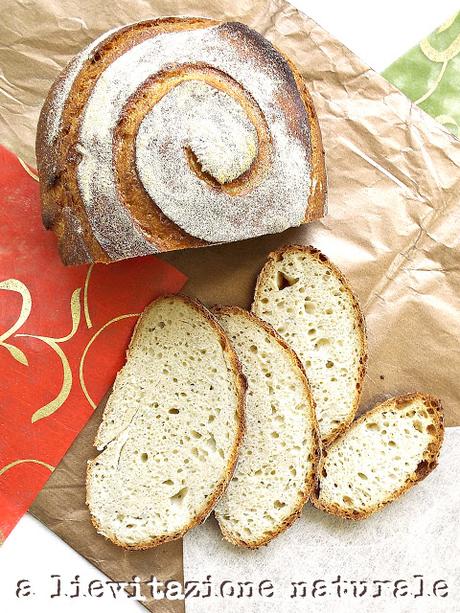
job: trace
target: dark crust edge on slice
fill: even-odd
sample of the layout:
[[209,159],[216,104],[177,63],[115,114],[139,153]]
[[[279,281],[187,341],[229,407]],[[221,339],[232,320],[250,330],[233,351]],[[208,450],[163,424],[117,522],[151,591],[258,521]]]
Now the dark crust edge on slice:
[[350,431],[376,413],[380,413],[386,409],[398,411],[410,404],[415,400],[421,400],[424,404],[431,417],[436,432],[432,435],[432,440],[428,445],[415,471],[409,475],[403,485],[385,500],[360,511],[355,509],[348,509],[335,504],[324,503],[320,501],[321,479],[321,472],[327,457],[327,453],[319,463],[317,483],[311,499],[314,506],[328,513],[344,518],[354,520],[363,520],[395,500],[431,473],[437,465],[440,451],[444,437],[444,414],[441,400],[427,393],[417,392],[411,393],[391,398],[377,405],[357,419],[343,435],[336,439],[331,447],[338,446]]
[[316,477],[321,457],[321,442],[317,423],[315,405],[306,373],[300,360],[294,351],[269,323],[261,319],[256,315],[240,307],[234,306],[226,306],[216,305],[211,310],[216,316],[237,315],[246,318],[251,321],[274,339],[288,355],[293,367],[299,370],[303,383],[304,391],[308,399],[308,405],[307,409],[313,428],[312,468],[306,475],[303,489],[299,491],[297,502],[292,512],[279,524],[278,528],[271,530],[262,538],[258,540],[244,540],[237,537],[220,522],[218,513],[214,512],[224,538],[231,543],[238,546],[254,549],[267,545],[270,541],[291,526],[300,516],[304,506],[311,496],[316,485]]
[[259,298],[259,293],[264,282],[264,278],[272,269],[277,262],[287,253],[300,253],[308,255],[316,260],[326,267],[333,273],[343,286],[351,303],[356,320],[360,346],[360,353],[358,375],[355,391],[355,396],[352,408],[346,419],[333,430],[329,435],[322,439],[323,446],[326,447],[330,445],[332,441],[342,434],[350,425],[353,421],[359,406],[367,366],[368,356],[368,349],[365,319],[358,301],[351,288],[350,283],[338,267],[334,264],[318,249],[310,245],[291,244],[283,246],[270,253],[257,278],[251,311],[254,311],[254,307]]
[[[172,533],[160,535],[151,539],[134,544],[128,544],[119,540],[113,535],[109,535],[101,532],[101,527],[99,523],[90,511],[91,521],[98,533],[113,543],[127,550],[143,550],[155,547],[170,541],[181,538],[192,528],[204,522],[225,490],[233,475],[237,462],[239,450],[242,442],[245,429],[245,396],[247,385],[236,353],[222,328],[217,320],[207,308],[197,300],[182,294],[167,294],[156,299],[148,305],[136,324],[127,352],[127,359],[137,340],[138,330],[142,324],[143,316],[159,302],[172,299],[181,301],[197,311],[213,328],[217,336],[227,362],[232,368],[234,376],[234,382],[237,394],[237,409],[238,427],[233,446],[224,475],[202,508],[198,510],[194,518],[180,530]],[[86,492],[88,493],[93,465],[97,461],[97,457],[88,461],[86,480]],[[86,503],[89,508],[88,494],[86,495]]]

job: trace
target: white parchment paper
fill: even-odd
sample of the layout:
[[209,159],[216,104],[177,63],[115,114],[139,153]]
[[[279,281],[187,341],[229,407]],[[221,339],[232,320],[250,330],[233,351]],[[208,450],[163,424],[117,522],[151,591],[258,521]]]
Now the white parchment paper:
[[[458,591],[460,576],[460,526],[459,522],[460,492],[458,477],[460,454],[460,427],[448,428],[438,468],[423,481],[404,496],[367,520],[354,522],[330,516],[308,505],[299,520],[287,531],[266,547],[256,551],[241,550],[223,541],[216,521],[210,518],[205,524],[187,534],[184,540],[184,580],[203,582],[210,575],[213,595],[202,598],[208,592],[205,584],[194,586],[193,593],[201,592],[200,596],[186,598],[186,613],[200,613],[211,611],[222,613],[323,613],[359,612],[412,613],[452,613],[460,611],[460,595]],[[254,582],[253,595],[237,597],[240,589],[237,582]],[[291,597],[294,591],[292,582],[304,581],[306,586],[297,586],[297,597]],[[273,597],[266,596],[270,592],[268,580],[273,584]],[[259,582],[264,581],[262,592],[263,596],[258,593]]]

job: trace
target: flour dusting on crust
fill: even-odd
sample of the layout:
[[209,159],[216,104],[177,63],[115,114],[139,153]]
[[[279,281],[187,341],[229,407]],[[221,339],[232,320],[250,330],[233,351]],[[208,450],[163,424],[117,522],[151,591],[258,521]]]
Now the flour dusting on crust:
[[[166,33],[137,44],[112,63],[99,77],[84,111],[81,128],[79,152],[82,156],[77,174],[81,195],[96,238],[104,248],[119,242],[120,228],[130,221],[117,192],[113,162],[112,138],[126,102],[151,75],[184,64],[205,64],[226,74],[240,84],[257,103],[267,123],[271,138],[271,167],[265,178],[248,194],[233,196],[217,190],[197,176],[189,166],[180,145],[181,138],[191,144],[190,133],[196,130],[197,113],[193,106],[193,95],[203,96],[203,104],[208,105],[210,121],[219,130],[219,111],[228,110],[232,103],[203,91],[207,88],[191,82],[189,86],[179,85],[163,98],[143,120],[136,144],[136,165],[147,192],[166,216],[191,235],[212,242],[227,242],[280,231],[302,223],[310,190],[309,129],[306,113],[297,90],[288,79],[293,78],[285,62],[269,43],[241,24],[235,33],[235,24],[225,24],[204,29]],[[227,164],[243,170],[251,158],[237,160],[222,156],[220,169],[214,160],[207,170],[219,180],[233,178]],[[289,118],[276,101],[288,100],[287,107],[299,116]],[[292,123],[297,125],[297,133],[293,134]],[[241,152],[241,144],[236,144],[237,150]],[[253,146],[248,139],[248,151]]]

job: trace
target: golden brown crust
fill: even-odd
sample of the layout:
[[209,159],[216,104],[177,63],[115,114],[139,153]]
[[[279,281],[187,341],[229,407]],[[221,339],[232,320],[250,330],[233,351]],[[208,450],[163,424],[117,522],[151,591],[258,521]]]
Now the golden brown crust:
[[323,446],[327,447],[330,443],[349,427],[355,416],[359,406],[363,384],[367,366],[368,357],[367,338],[365,320],[358,301],[353,292],[347,279],[339,269],[318,249],[312,246],[298,245],[285,245],[269,254],[266,262],[260,272],[257,278],[253,303],[251,309],[253,311],[255,303],[259,300],[261,288],[263,284],[265,275],[270,273],[273,267],[286,253],[293,252],[305,253],[314,258],[329,269],[339,280],[344,288],[351,302],[355,316],[360,345],[360,353],[358,377],[352,409],[346,419],[333,430],[330,435],[323,439]]
[[267,545],[270,541],[288,528],[300,517],[303,507],[310,497],[316,484],[316,476],[321,456],[321,444],[316,416],[315,405],[306,373],[300,360],[294,351],[269,323],[264,321],[254,314],[240,307],[216,305],[210,310],[217,316],[238,315],[246,318],[262,328],[266,334],[274,338],[288,355],[293,367],[299,369],[303,383],[303,387],[308,400],[307,410],[313,427],[313,433],[314,445],[311,451],[312,459],[312,469],[306,475],[303,489],[299,491],[298,500],[291,514],[285,518],[278,528],[267,533],[264,538],[256,541],[245,541],[226,529],[224,524],[219,521],[219,515],[215,513],[221,531],[226,540],[235,545],[251,549],[255,549]]
[[[197,300],[183,294],[170,294],[159,297],[146,307],[144,314],[160,301],[173,299],[181,301],[194,309],[207,320],[216,333],[223,350],[233,370],[235,386],[237,393],[237,405],[238,427],[232,450],[224,476],[204,506],[196,515],[194,519],[181,530],[170,534],[162,535],[134,545],[128,545],[120,541],[114,536],[104,536],[113,543],[127,550],[142,550],[158,546],[164,543],[181,538],[192,528],[204,522],[225,490],[233,475],[237,462],[239,449],[241,445],[245,429],[245,396],[247,384],[237,355],[219,322],[206,307]],[[128,359],[129,353],[136,342],[138,330],[142,317],[137,321],[127,352]],[[86,484],[87,492],[92,469],[96,459],[88,461]],[[90,513],[91,520],[96,530],[100,533],[101,528],[94,516]],[[96,445],[98,436],[96,434]]]
[[[207,27],[221,23],[215,20],[200,18],[178,18],[172,17],[145,21],[120,29],[101,42],[91,57],[85,61],[75,80],[66,100],[58,135],[54,143],[48,143],[47,122],[52,113],[60,86],[69,72],[70,64],[60,75],[50,90],[41,113],[37,131],[36,149],[44,225],[57,235],[61,258],[65,264],[79,264],[87,262],[108,262],[134,255],[124,253],[122,244],[113,249],[116,253],[111,255],[95,236],[79,191],[77,172],[80,155],[76,149],[83,111],[96,81],[107,66],[136,44],[161,33]],[[117,158],[117,187],[120,199],[145,243],[134,256],[154,250],[165,251],[184,248],[206,246],[209,242],[191,236],[166,216],[158,206],[151,200],[133,169],[134,141],[136,122],[125,113],[114,134],[114,153]],[[326,213],[327,180],[320,131],[313,103],[300,73],[290,59],[283,56],[291,70],[307,114],[311,135],[311,190],[306,208],[305,222],[320,218]],[[237,194],[246,178],[249,186],[261,176],[264,165],[261,161],[259,172],[255,166],[233,186],[222,187],[231,194],[232,188]],[[255,121],[262,150],[265,145],[263,122]],[[127,105],[134,104],[136,95],[143,96],[143,87]],[[245,110],[251,118],[251,109],[244,103]],[[163,90],[161,86],[156,93],[161,96]],[[107,204],[99,201],[98,206],[102,208]],[[166,79],[164,88],[171,87]],[[194,167],[192,154],[189,163]],[[144,103],[148,105],[148,99],[144,97]]]
[[432,472],[437,465],[438,459],[444,436],[444,414],[440,399],[429,394],[418,392],[414,392],[389,399],[377,405],[357,419],[350,427],[348,431],[343,434],[334,441],[331,448],[339,445],[344,437],[357,426],[373,415],[386,409],[401,409],[416,400],[421,400],[425,405],[433,421],[434,429],[431,442],[427,447],[422,459],[415,472],[409,475],[405,483],[386,500],[362,510],[344,508],[337,505],[324,503],[319,499],[321,486],[321,474],[328,454],[323,457],[318,466],[317,483],[311,498],[312,502],[317,508],[337,516],[348,519],[357,520],[365,519],[399,497]]
[[293,61],[278,49],[287,62],[294,76],[299,91],[305,106],[310,126],[311,150],[311,173],[310,177],[311,185],[311,191],[308,200],[308,204],[304,221],[306,223],[322,218],[327,212],[327,174],[325,160],[325,155],[319,123],[313,101],[302,76]]

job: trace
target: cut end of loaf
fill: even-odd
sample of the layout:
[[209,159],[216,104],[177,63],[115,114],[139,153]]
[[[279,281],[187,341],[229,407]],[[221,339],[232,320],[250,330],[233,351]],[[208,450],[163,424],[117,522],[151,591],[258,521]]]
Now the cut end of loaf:
[[362,416],[340,437],[329,447],[319,466],[318,481],[313,500],[315,506],[329,513],[351,519],[363,519],[374,513],[398,497],[428,475],[436,467],[444,433],[442,407],[439,400],[427,394],[415,393],[389,399]]
[[139,321],[130,345],[126,364],[118,375],[104,412],[96,443],[101,452],[88,466],[87,483],[87,501],[93,522],[99,532],[116,544],[129,549],[144,549],[181,537],[187,530],[204,520],[224,490],[233,472],[243,431],[244,382],[236,355],[219,325],[210,312],[197,302],[182,296],[167,296],[157,300],[148,307]]

